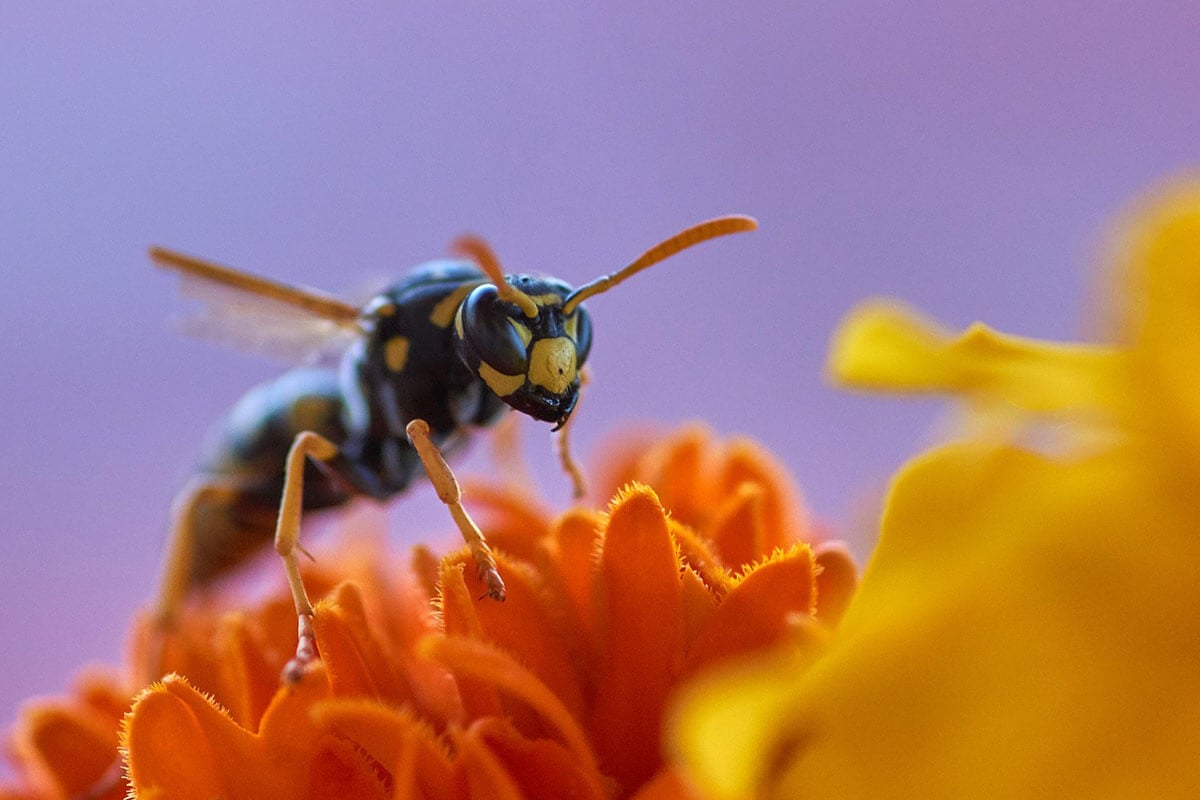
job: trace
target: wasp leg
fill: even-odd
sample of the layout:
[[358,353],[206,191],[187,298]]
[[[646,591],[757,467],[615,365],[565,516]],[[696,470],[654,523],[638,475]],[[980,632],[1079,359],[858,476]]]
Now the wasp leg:
[[198,545],[195,526],[198,510],[205,505],[221,506],[230,504],[242,494],[236,485],[208,477],[198,477],[189,482],[173,501],[171,512],[171,534],[159,588],[151,619],[160,628],[170,630],[173,626],[189,590],[196,581]]
[[307,667],[318,658],[312,622],[313,610],[300,573],[297,552],[304,552],[299,545],[300,524],[302,511],[304,467],[308,458],[320,465],[335,458],[339,452],[338,447],[324,437],[314,432],[306,431],[297,435],[289,451],[285,465],[285,479],[275,535],[275,549],[283,560],[298,619],[298,642],[295,655],[283,668],[283,680],[287,683],[297,683],[302,677]]
[[234,502],[240,495],[239,487],[208,477],[199,477],[190,481],[172,502],[170,536],[159,586],[151,614],[143,661],[137,668],[145,673],[139,677],[148,683],[161,677],[167,637],[174,631],[181,609],[190,590],[197,582],[196,575],[203,565],[197,563],[199,550],[196,535],[196,521],[200,509],[205,506],[223,506]]
[[[572,498],[577,501],[582,499],[586,493],[586,480],[581,469],[571,453],[569,436],[575,413],[578,409],[578,399],[574,411],[557,433],[556,448],[562,469],[566,472],[572,483]],[[586,371],[580,371],[580,389],[579,398],[582,399],[582,388],[588,381],[589,376]]]
[[406,427],[406,432],[419,456],[440,500],[446,505],[469,548],[476,565],[479,577],[487,588],[487,596],[499,601],[505,600],[505,587],[497,568],[495,560],[483,534],[468,514],[461,502],[461,489],[455,477],[435,444],[431,441],[429,425],[424,420],[414,419]]

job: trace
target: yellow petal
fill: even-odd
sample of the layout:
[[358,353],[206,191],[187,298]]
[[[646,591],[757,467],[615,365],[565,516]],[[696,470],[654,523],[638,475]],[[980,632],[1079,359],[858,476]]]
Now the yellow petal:
[[1131,347],[1133,361],[1128,386],[1133,423],[1150,426],[1160,442],[1195,468],[1200,459],[1200,373],[1195,367],[1200,361],[1200,220],[1200,183],[1183,183],[1149,199],[1126,224],[1119,254],[1123,283],[1119,283],[1122,337]]
[[[754,659],[739,660],[703,674],[686,684],[677,697],[668,725],[668,746],[693,779],[713,800],[751,800],[766,781],[781,735],[791,720],[798,688],[793,678],[803,668],[804,658],[791,648]],[[796,796],[817,796],[806,792]]]
[[828,369],[836,382],[854,388],[908,392],[946,392],[966,395],[1035,412],[1087,412],[1108,414],[1122,401],[1122,357],[1117,351],[1097,346],[1051,343],[1005,335],[977,323],[956,337],[912,311],[893,303],[874,301],[861,304],[844,319],[832,340]]
[[717,691],[697,695],[697,708],[686,708],[676,735],[681,741],[704,737],[687,727],[725,714],[736,716],[741,705],[763,697],[754,754],[692,747],[692,757],[733,792],[756,790],[767,796],[1111,797],[1183,797],[1200,785],[1200,687],[1194,679],[1200,656],[1200,550],[1194,505],[1162,491],[1155,473],[1123,452],[1067,463],[1011,448],[964,445],[938,450],[910,464],[899,476],[886,510],[882,538],[862,584],[825,654],[803,671],[765,662]]

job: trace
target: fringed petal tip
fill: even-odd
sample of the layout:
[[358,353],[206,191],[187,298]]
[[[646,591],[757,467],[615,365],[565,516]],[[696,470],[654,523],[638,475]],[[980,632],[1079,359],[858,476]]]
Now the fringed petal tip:
[[[76,691],[105,716],[110,740],[87,746],[94,760],[128,764],[128,788],[139,797],[355,796],[496,797],[498,792],[589,798],[691,797],[690,785],[662,752],[664,709],[693,673],[741,654],[793,641],[814,616],[819,571],[812,549],[798,542],[809,529],[788,474],[764,449],[742,438],[720,442],[708,429],[694,426],[660,441],[644,442],[639,459],[653,467],[631,466],[603,510],[575,508],[555,518],[527,499],[482,495],[486,531],[510,594],[503,604],[486,599],[465,550],[443,558],[422,547],[414,550],[408,575],[396,574],[396,558],[355,545],[305,568],[315,609],[313,623],[320,659],[298,684],[280,686],[279,671],[296,646],[296,616],[284,586],[254,603],[232,591],[182,617],[148,672],[166,675],[140,691],[107,687],[106,677]],[[152,644],[133,650],[134,658],[148,658]],[[114,790],[127,788],[119,775]]]

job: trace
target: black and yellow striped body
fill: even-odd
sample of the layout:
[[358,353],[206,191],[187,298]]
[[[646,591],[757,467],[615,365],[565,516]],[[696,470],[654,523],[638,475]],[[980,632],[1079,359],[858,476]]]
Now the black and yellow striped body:
[[361,321],[364,335],[347,350],[338,367],[295,369],[246,393],[210,435],[200,467],[203,479],[236,489],[234,499],[197,507],[191,582],[204,583],[262,547],[272,537],[283,485],[286,454],[300,431],[315,431],[338,446],[340,453],[324,470],[309,462],[305,470],[303,504],[306,511],[337,506],[360,494],[383,500],[405,490],[421,464],[405,433],[406,424],[416,418],[429,423],[436,444],[452,452],[472,429],[494,423],[508,407],[456,352],[454,319],[467,293],[484,282],[481,272],[470,262],[440,261],[422,266],[366,304]]

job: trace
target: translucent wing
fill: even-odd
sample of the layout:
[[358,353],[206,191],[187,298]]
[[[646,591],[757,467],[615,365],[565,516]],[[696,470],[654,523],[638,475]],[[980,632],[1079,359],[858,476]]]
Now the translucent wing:
[[155,247],[150,250],[151,259],[159,266],[181,275],[181,295],[201,301],[195,312],[180,321],[185,332],[280,359],[288,363],[309,363],[336,357],[360,333],[358,308],[316,290],[284,284],[163,248]]

